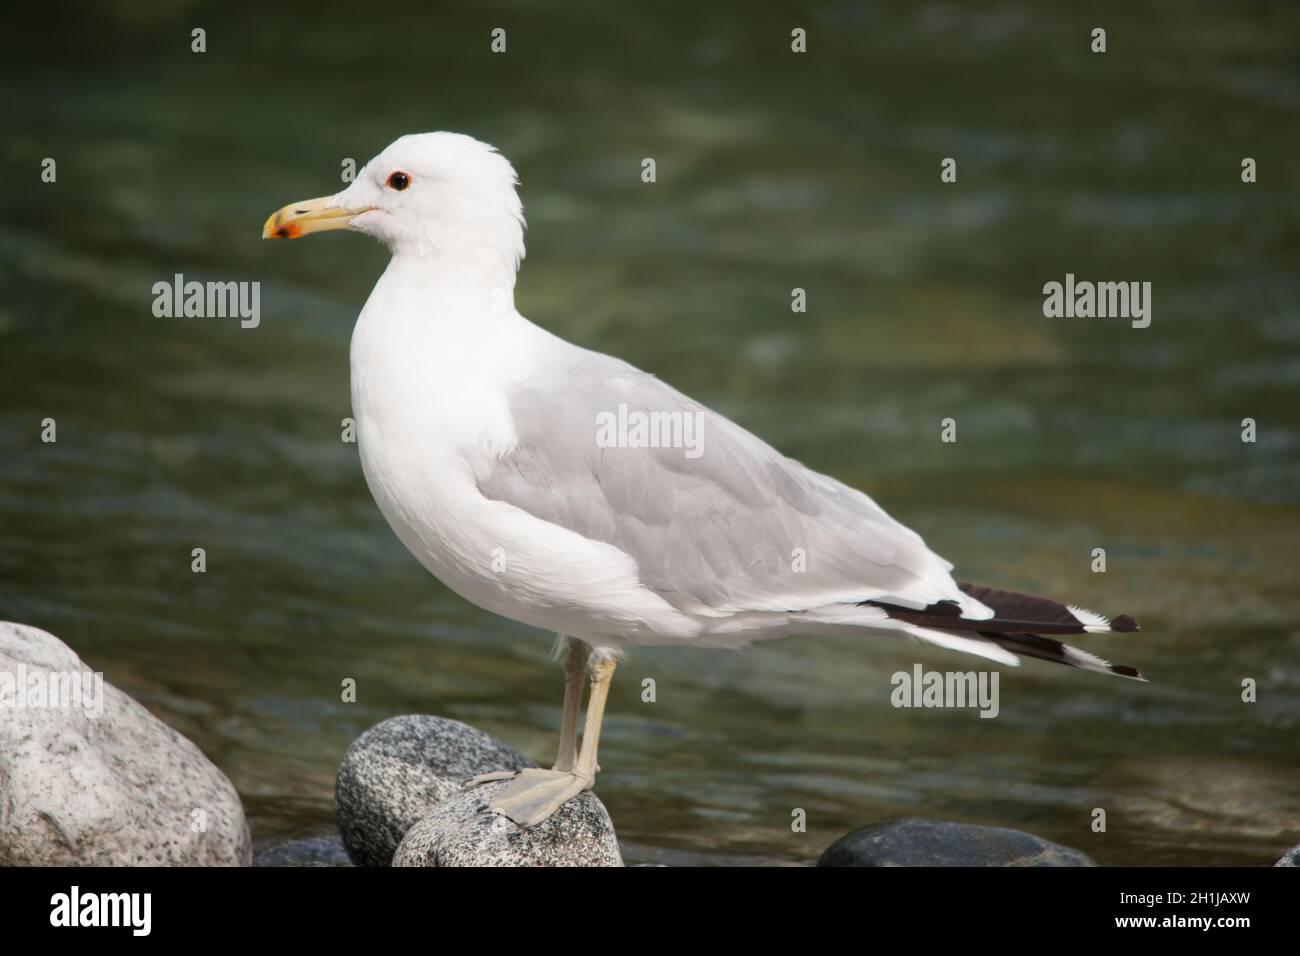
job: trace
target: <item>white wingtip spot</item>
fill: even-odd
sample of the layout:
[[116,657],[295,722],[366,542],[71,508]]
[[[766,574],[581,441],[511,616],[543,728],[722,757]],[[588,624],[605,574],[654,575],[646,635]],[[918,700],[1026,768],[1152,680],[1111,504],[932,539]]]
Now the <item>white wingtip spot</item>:
[[1076,666],[1087,669],[1109,672],[1111,667],[1110,663],[1096,655],[1068,645],[1062,645],[1065,658]]
[[1084,625],[1084,630],[1093,633],[1106,632],[1110,630],[1110,620],[1103,615],[1074,605],[1067,605],[1067,608],[1080,624]]

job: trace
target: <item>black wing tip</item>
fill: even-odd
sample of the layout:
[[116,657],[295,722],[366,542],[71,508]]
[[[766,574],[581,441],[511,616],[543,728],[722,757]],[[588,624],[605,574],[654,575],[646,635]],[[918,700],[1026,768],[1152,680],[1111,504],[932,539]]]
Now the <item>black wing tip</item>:
[[1118,676],[1123,677],[1145,683],[1150,683],[1137,668],[1126,665],[1117,665],[1113,664],[1108,666],[1112,673]]
[[[1055,633],[1085,633],[1089,629],[1087,623],[1079,619],[1076,608],[1052,599],[976,585],[966,582],[959,582],[958,586],[963,592],[993,608],[997,618],[1014,618],[1022,620],[1027,624],[1051,625],[1057,628],[1070,627],[1070,631],[1059,630]],[[1132,633],[1141,631],[1140,625],[1132,616],[1124,614],[1109,620],[1106,630],[1116,633]],[[930,613],[936,613],[936,605],[924,610]]]

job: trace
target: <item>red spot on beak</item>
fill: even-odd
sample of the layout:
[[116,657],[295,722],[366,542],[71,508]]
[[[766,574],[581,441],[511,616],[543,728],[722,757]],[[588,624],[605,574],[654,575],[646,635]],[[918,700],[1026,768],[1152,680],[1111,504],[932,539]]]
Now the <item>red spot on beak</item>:
[[277,238],[286,238],[290,239],[299,237],[300,231],[297,225],[291,223],[286,225],[278,227],[276,232]]

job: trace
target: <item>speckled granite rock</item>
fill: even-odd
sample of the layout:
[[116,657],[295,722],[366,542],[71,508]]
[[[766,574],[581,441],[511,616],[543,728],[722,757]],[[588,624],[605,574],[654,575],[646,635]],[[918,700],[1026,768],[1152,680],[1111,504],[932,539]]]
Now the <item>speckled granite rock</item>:
[[30,626],[0,622],[0,866],[51,865],[249,865],[252,847],[240,800],[229,780],[189,741],[122,692],[106,683],[74,706],[49,706],[31,695],[42,687],[49,687],[52,673],[64,681],[91,671],[72,650],[51,634]]
[[253,866],[264,867],[348,867],[353,865],[339,836],[332,833],[301,839],[284,841],[255,848]]
[[410,829],[397,850],[392,865],[406,867],[505,866],[623,866],[617,840],[606,808],[590,791],[566,802],[555,815],[538,825],[525,830],[503,816],[483,811],[491,796],[509,784],[501,780],[461,792],[435,807],[433,812]]
[[1297,846],[1288,852],[1274,864],[1277,867],[1300,867],[1300,846]]
[[388,866],[407,831],[432,812],[439,803],[462,793],[464,781],[478,774],[534,766],[530,761],[489,735],[460,722],[431,715],[406,715],[388,719],[362,733],[345,754],[338,773],[335,792],[336,817],[342,840],[353,862],[360,866]]
[[917,818],[907,818],[862,827],[835,841],[822,855],[816,865],[873,867],[904,866],[1031,867],[1040,866],[1096,866],[1090,858],[1078,851],[1017,830],[953,823]]

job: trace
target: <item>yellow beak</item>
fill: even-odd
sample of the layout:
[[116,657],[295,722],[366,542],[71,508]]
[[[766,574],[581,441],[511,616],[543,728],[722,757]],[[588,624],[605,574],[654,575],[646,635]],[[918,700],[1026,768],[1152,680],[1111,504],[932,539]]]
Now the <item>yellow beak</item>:
[[352,209],[326,206],[333,197],[322,197],[287,205],[269,217],[264,225],[262,234],[264,239],[294,239],[314,233],[347,228],[352,219],[371,209]]

